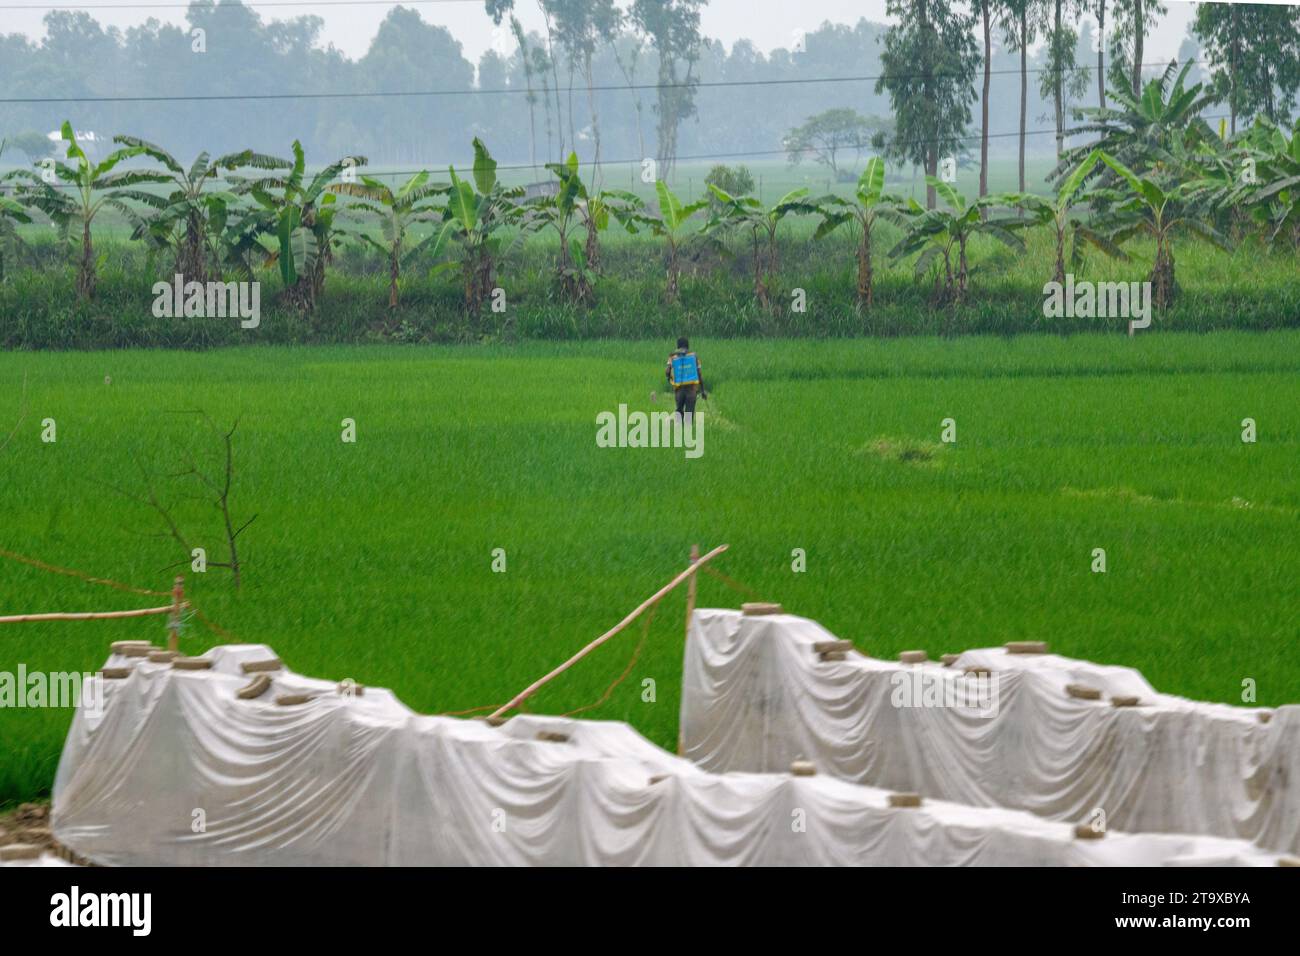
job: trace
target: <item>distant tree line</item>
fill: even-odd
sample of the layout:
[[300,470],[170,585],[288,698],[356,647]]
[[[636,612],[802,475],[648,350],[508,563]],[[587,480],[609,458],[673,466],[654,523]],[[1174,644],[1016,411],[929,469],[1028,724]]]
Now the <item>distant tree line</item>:
[[[8,139],[7,163],[43,150],[42,137],[70,116],[76,131],[131,129],[182,152],[281,149],[286,125],[302,131],[303,147],[313,154],[367,155],[376,166],[408,168],[468,158],[465,143],[476,137],[495,143],[501,162],[542,167],[576,153],[582,163],[657,160],[656,176],[671,179],[674,165],[685,158],[801,159],[825,163],[829,179],[855,176],[863,156],[882,153],[895,164],[935,176],[941,157],[977,155],[985,177],[990,154],[1020,156],[1020,189],[1025,190],[1024,156],[1066,153],[1072,119],[1082,107],[1107,108],[1107,87],[1141,90],[1146,42],[1166,8],[1156,0],[888,0],[892,23],[823,24],[789,48],[762,53],[744,39],[727,48],[700,33],[701,0],[536,0],[545,18],[542,32],[523,30],[512,0],[484,0],[484,25],[503,39],[473,64],[452,34],[403,6],[389,11],[365,55],[354,60],[320,44],[322,20],[312,15],[268,22],[238,0],[195,0],[182,27],[151,20],[126,30],[103,26],[86,11],[52,10],[45,17],[47,36],[36,44],[20,34],[0,35],[0,135]],[[1300,7],[1202,3],[1179,59],[1199,59],[1190,78],[1209,82],[1236,128],[1259,114],[1285,125],[1300,87]],[[834,124],[810,123],[829,113]]]

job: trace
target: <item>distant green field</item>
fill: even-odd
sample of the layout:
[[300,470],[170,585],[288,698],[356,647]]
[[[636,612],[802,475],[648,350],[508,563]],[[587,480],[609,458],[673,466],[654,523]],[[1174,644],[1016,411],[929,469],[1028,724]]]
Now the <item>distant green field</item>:
[[[601,410],[650,409],[669,342],[539,344],[505,347],[248,348],[198,352],[0,353],[0,442],[15,422],[26,375],[28,415],[0,456],[0,547],[139,586],[164,589],[181,554],[150,510],[108,489],[143,490],[137,460],[159,474],[180,469],[185,448],[210,465],[217,443],[180,410],[203,408],[223,424],[237,417],[234,518],[258,517],[244,536],[245,587],[236,595],[225,570],[188,575],[195,604],[242,641],[270,643],[293,669],[392,688],[417,711],[444,712],[500,703],[610,626],[684,566],[690,544],[731,544],[718,569],[881,657],[916,647],[937,654],[1020,639],[1047,639],[1060,653],[1139,668],[1162,691],[1239,704],[1243,679],[1255,680],[1261,705],[1300,701],[1300,471],[1300,331],[1241,334],[816,341],[695,341],[714,395],[705,408],[705,455],[688,461],[680,450],[597,448],[595,418]],[[590,717],[628,721],[664,747],[675,743],[681,667],[683,596],[664,603],[628,679]],[[112,640],[164,636],[150,621],[3,625],[0,670],[94,670]],[[70,716],[67,710],[0,710],[0,804],[48,793]],[[0,559],[0,613],[128,608],[153,602]],[[633,628],[546,688],[530,706],[557,714],[595,702],[627,665],[640,637]],[[157,479],[190,534],[219,558],[218,516],[179,479]],[[703,577],[701,604],[735,606],[743,596]],[[200,653],[218,639],[191,620],[182,647]],[[1241,421],[1258,422],[1258,444],[1241,443]],[[956,419],[957,443],[940,443],[940,422]],[[340,441],[341,419],[356,419],[357,443]],[[57,443],[40,442],[41,420],[56,420]],[[1108,572],[1091,573],[1093,548],[1106,549]],[[806,549],[807,572],[791,572],[794,548]],[[495,548],[506,550],[506,573],[490,569]],[[656,681],[655,702],[642,702],[643,680]]]
[[[715,165],[747,167],[755,181],[754,195],[771,203],[793,189],[807,187],[814,196],[830,192],[845,196],[852,192],[853,182],[838,182],[828,167],[807,159],[795,165],[782,160],[722,159],[715,161],[690,161],[676,163],[666,180],[673,190],[692,198],[705,192],[704,179]],[[654,184],[641,181],[641,163],[601,163],[599,174],[599,187],[630,190],[647,199],[654,199]],[[427,169],[434,180],[447,181],[448,163],[442,162],[396,166],[375,164],[359,168],[361,174],[376,177],[391,185],[399,185],[418,169]],[[1018,161],[1014,156],[994,155],[990,158],[989,189],[993,192],[1018,191]],[[501,162],[498,172],[502,181],[515,187],[554,179],[541,157],[536,168],[513,162]],[[890,163],[889,188],[894,192],[923,199],[925,186],[921,170]],[[1026,186],[1029,191],[1044,193],[1051,191],[1046,179],[1056,162],[1051,156],[1031,155],[1026,158]],[[969,197],[978,194],[978,162],[974,165],[963,164],[958,171],[955,187]],[[867,158],[866,154],[857,159],[840,160],[840,169],[850,176],[861,172]],[[583,163],[582,172],[584,179],[594,178],[592,163]],[[113,209],[104,210],[104,223],[115,222]],[[23,167],[0,163],[0,174]],[[468,165],[460,162],[454,166],[463,173]],[[133,165],[146,166],[146,162],[138,161]],[[160,187],[144,186],[149,191]]]
[[[747,168],[755,182],[753,194],[770,205],[795,189],[806,188],[812,197],[833,194],[848,197],[854,190],[853,181],[839,182],[827,167],[807,160],[795,166],[781,161],[735,162],[724,160],[720,164]],[[598,175],[590,164],[584,165],[581,174],[599,188],[631,191],[651,204],[656,201],[654,182],[642,182],[640,164],[601,164]],[[706,178],[717,162],[688,162],[675,165],[666,182],[686,202],[707,194]],[[888,182],[889,192],[925,201],[925,184],[921,171],[891,167]],[[556,180],[541,161],[536,169],[515,164],[502,164],[499,174],[502,182],[513,187]],[[1016,160],[1003,157],[991,160],[989,184],[990,192],[1010,192],[1018,190],[1018,170]],[[127,239],[132,230],[124,216],[110,207],[103,210],[96,219],[94,232],[97,239]],[[1031,156],[1026,162],[1026,190],[1044,194],[1052,192],[1046,178],[1054,165],[1053,159]],[[378,165],[360,168],[359,172],[398,188],[417,170],[414,166],[393,167]],[[969,199],[978,195],[978,167],[960,167],[954,187]],[[448,182],[448,165],[432,163],[425,166],[434,181]],[[41,237],[50,231],[47,223],[38,222],[21,230],[25,237]],[[860,173],[865,160],[843,166],[845,174]],[[167,187],[144,185],[142,191],[164,192]],[[455,167],[465,174],[462,164]]]

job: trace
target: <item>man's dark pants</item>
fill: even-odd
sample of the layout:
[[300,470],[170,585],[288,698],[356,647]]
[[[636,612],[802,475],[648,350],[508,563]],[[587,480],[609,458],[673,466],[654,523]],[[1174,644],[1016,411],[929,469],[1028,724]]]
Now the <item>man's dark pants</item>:
[[680,415],[684,414],[694,416],[698,389],[696,385],[685,385],[675,389],[676,413]]

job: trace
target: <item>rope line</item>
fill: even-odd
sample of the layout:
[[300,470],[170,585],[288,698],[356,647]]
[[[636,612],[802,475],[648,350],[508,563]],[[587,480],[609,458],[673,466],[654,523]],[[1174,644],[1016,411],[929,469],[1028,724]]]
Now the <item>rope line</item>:
[[[0,548],[0,556],[43,570],[129,593],[150,596],[170,597],[172,592],[138,588],[113,579],[96,577],[84,572],[56,565]],[[651,603],[642,626],[642,634],[626,666],[596,701],[564,713],[562,717],[571,717],[603,705],[630,675],[639,659],[648,640],[650,629],[662,598]],[[708,565],[700,569],[734,590],[755,597],[761,597],[761,593]],[[217,624],[187,599],[184,604],[203,624],[219,636],[236,643],[243,643],[238,638]],[[462,710],[443,712],[438,716],[464,716],[497,709],[500,705],[486,705]],[[90,618],[90,614],[62,615],[21,615],[14,619],[65,619]],[[102,612],[107,615],[138,615],[142,613],[160,613],[171,608],[158,608],[145,611],[117,612]]]
[[[640,657],[648,638],[651,625],[662,598],[651,604],[643,624],[641,636],[625,668],[596,701],[561,714],[562,717],[572,717],[600,706],[607,702],[615,691],[630,675]],[[755,598],[762,598],[762,593],[710,566],[704,566],[701,570],[710,574],[725,585],[738,592],[743,593]],[[486,705],[462,710],[443,712],[438,716],[464,716],[497,709],[498,705]]]
[[107,586],[124,592],[147,596],[170,597],[172,592],[138,588],[107,578],[99,578],[77,570],[54,565],[7,550],[0,548],[0,557],[4,557],[47,571],[80,579],[89,583]]
[[702,570],[710,574],[732,589],[756,598],[761,598],[762,596],[760,592],[740,582],[733,579],[721,572],[711,567],[705,567]]
[[655,602],[651,607],[644,622],[641,636],[624,670],[606,689],[600,698],[592,703],[568,712],[561,716],[568,717],[596,708],[607,702],[616,688],[626,680],[634,668],[648,639],[650,627],[658,607],[659,602]]
[[[49,572],[71,577],[85,582],[108,587],[127,593],[158,597],[172,597],[171,591],[166,591],[138,588],[113,579],[97,577],[81,571],[47,563],[0,547],[0,556]],[[217,635],[234,643],[243,643],[241,640],[214,622],[197,607],[190,598],[186,598],[181,607],[187,608],[207,627]],[[120,615],[126,612],[101,612]],[[90,619],[84,617],[67,619]],[[33,615],[22,615],[24,619]]]
[[243,643],[243,641],[225,629],[218,625],[205,615],[205,614],[187,598],[186,605],[203,624],[219,636],[234,643]]
[[439,713],[438,716],[463,716],[488,710],[494,710],[501,705],[493,704],[470,708],[463,710],[444,712]]

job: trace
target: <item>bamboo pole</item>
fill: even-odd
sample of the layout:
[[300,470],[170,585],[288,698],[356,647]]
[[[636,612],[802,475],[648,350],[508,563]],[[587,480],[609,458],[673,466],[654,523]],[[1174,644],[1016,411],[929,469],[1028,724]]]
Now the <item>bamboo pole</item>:
[[74,620],[85,620],[131,618],[173,612],[173,605],[160,607],[108,612],[60,612],[6,616],[0,617],[0,623],[11,623],[41,621]]
[[181,611],[184,601],[184,580],[182,575],[177,575],[174,579],[172,594],[173,602],[168,628],[169,628],[168,649],[172,651],[179,651],[179,634],[181,618]]
[[489,720],[496,718],[516,707],[542,687],[600,646],[615,636],[647,609],[687,579],[693,579],[696,572],[708,562],[726,550],[729,546],[724,544],[712,550],[676,576],[666,585],[636,608],[615,626],[587,645],[562,664],[535,682],[489,716]]
[[[688,584],[685,623],[685,641],[689,641],[691,621],[696,602],[698,576],[692,576]],[[693,566],[698,563],[700,557],[699,544],[692,544],[690,552],[690,564]],[[683,731],[679,721],[679,730],[677,752],[679,756],[683,755],[684,749]]]
[[[696,604],[697,586],[697,576],[692,576],[689,581],[687,591],[687,603],[685,628],[687,637],[689,638],[690,620]],[[690,553],[690,565],[694,566],[700,559],[699,545],[692,545]]]

